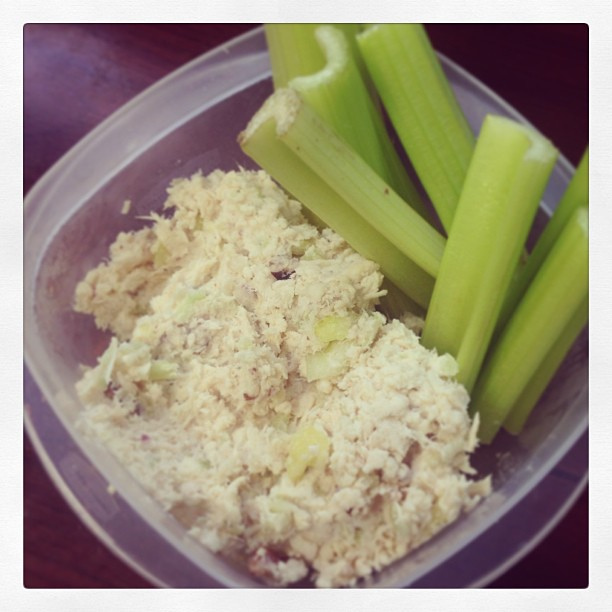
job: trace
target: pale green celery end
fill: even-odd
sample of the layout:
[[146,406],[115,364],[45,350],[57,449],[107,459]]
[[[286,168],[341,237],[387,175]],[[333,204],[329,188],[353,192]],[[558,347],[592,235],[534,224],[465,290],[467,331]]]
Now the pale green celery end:
[[326,59],[326,65],[320,72],[304,75],[291,80],[289,86],[297,90],[305,102],[318,112],[356,152],[422,216],[427,219],[428,212],[417,189],[412,182],[393,145],[383,121],[372,100],[355,59],[351,54],[351,46],[342,28],[323,26],[314,32]]
[[433,288],[433,278],[425,272],[390,243],[361,218],[345,201],[277,138],[275,120],[269,118],[247,139],[241,139],[241,146],[245,152],[309,210],[319,220],[341,235],[354,249],[365,257],[378,263],[383,274],[421,307],[427,309]]
[[315,72],[321,69],[325,62],[323,54],[315,38],[314,33],[319,24],[301,23],[297,24],[275,23],[265,23],[264,28],[265,37],[268,47],[274,85],[275,88],[285,87],[295,77]]
[[519,269],[514,277],[504,303],[498,327],[500,331],[506,323],[555,242],[570,217],[577,208],[584,205],[588,206],[589,198],[589,155],[587,147],[557,207],[538,240],[533,250],[529,255],[525,266]]
[[522,126],[502,118],[490,116],[485,119],[466,178],[451,231],[449,236],[425,322],[422,340],[424,345],[455,356],[459,365],[459,379],[470,391],[474,384],[496,324],[505,294],[554,162],[553,147],[549,149],[550,157],[543,161],[528,158],[532,141]]
[[302,104],[294,120],[284,133],[279,136],[288,146],[295,153],[368,223],[387,239],[392,244],[431,276],[436,276],[444,249],[445,239],[389,187],[341,138],[306,105]]
[[533,410],[580,334],[588,322],[588,314],[589,302],[587,297],[583,301],[561,335],[549,351],[536,372],[530,379],[510,411],[503,424],[504,429],[514,435],[520,434]]
[[368,92],[371,96],[375,92],[364,62],[359,51],[356,38],[362,29],[362,25],[358,23],[330,23],[329,25],[343,32],[349,45],[350,54],[358,69],[361,77]]
[[[315,37],[315,30],[323,24],[317,23],[265,23],[264,31],[269,53],[273,79],[275,88],[286,87],[293,78],[314,73],[320,70],[325,65],[325,57]],[[355,38],[360,28],[359,24],[336,23],[334,27],[344,32],[347,37],[353,53],[357,59]],[[361,71],[365,72],[361,58],[357,61]]]
[[329,25],[343,32],[349,44],[350,54],[358,69],[368,92],[376,105],[376,96],[375,89],[368,72],[363,59],[359,50],[356,38],[362,29],[362,24],[356,23],[331,23],[327,24],[317,24],[317,28],[323,25]]
[[577,210],[564,229],[492,351],[484,367],[473,394],[470,410],[480,415],[479,438],[485,443],[491,442],[530,380],[570,322],[583,301],[588,297],[588,215],[585,208]]
[[445,228],[449,230],[474,145],[475,139],[463,112],[457,101],[426,34],[422,27],[411,24],[385,24],[373,28],[358,36],[357,40],[373,80],[403,145]]

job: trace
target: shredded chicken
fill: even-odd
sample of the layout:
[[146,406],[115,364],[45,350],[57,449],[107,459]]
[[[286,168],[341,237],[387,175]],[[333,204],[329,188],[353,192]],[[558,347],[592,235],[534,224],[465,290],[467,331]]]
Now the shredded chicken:
[[89,273],[76,290],[75,310],[93,315],[97,324],[115,336],[97,365],[86,370],[77,388],[84,405],[81,426],[102,440],[159,502],[187,526],[191,535],[214,552],[243,556],[247,569],[267,583],[286,585],[308,578],[318,587],[351,586],[414,549],[489,493],[490,481],[475,479],[468,459],[476,444],[475,427],[467,413],[468,393],[454,379],[456,364],[450,356],[423,349],[414,330],[421,324],[416,317],[407,317],[413,328],[398,320],[387,320],[376,308],[383,294],[378,266],[357,254],[334,232],[314,227],[304,219],[299,203],[288,197],[264,172],[216,172],[175,181],[169,188],[166,208],[173,211],[171,217],[152,215],[152,226],[117,238],[108,260]]

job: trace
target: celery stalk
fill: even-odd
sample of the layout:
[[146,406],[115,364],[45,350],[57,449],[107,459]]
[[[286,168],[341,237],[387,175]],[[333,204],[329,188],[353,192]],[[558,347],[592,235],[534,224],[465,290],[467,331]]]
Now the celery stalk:
[[422,24],[378,24],[357,35],[357,41],[375,86],[404,147],[447,232],[450,228],[474,146],[474,135],[457,100]]
[[577,338],[588,322],[588,298],[585,298],[562,333],[553,345],[537,370],[532,376],[519,397],[514,404],[504,422],[503,426],[509,433],[517,435],[522,431],[524,424],[547,387]]
[[[240,145],[244,151],[319,219],[342,236],[354,249],[365,257],[378,263],[383,274],[409,297],[422,307],[427,308],[433,287],[433,278],[394,246],[355,212],[343,198],[292,151],[279,136],[288,130],[297,111],[306,107],[301,102],[297,93],[291,90],[281,89],[268,99],[239,136]],[[338,174],[342,174],[343,164],[337,159]],[[405,211],[412,210],[406,206]]]
[[354,36],[355,32],[348,28],[353,24],[323,25],[316,27],[311,24],[267,24],[266,29],[269,34],[268,44],[274,76],[279,66],[285,66],[286,57],[301,52],[308,43],[319,48],[319,55],[312,49],[304,56],[316,58],[309,62],[299,63],[291,70],[287,69],[274,77],[275,88],[279,89],[282,82],[299,92],[303,100],[313,108],[394,190],[426,219],[429,213],[416,187],[413,183],[392,142],[381,114],[363,77],[357,59],[361,59]]
[[314,72],[323,68],[325,61],[323,52],[315,42],[314,31],[319,24],[265,24],[264,30],[269,53],[274,88],[286,87],[291,79],[297,76]]
[[376,91],[358,46],[356,36],[364,27],[358,23],[311,24],[307,23],[267,23],[263,26],[269,53],[273,80],[275,88],[287,87],[292,79],[298,77],[316,72],[324,67],[325,59],[324,53],[317,41],[315,35],[316,29],[323,25],[330,25],[344,34],[349,45],[351,56],[357,65],[368,91],[375,101],[379,101]]
[[490,443],[529,384],[535,372],[546,372],[545,359],[562,336],[588,297],[588,212],[585,206],[575,211],[553,247],[487,360],[473,394],[470,410],[480,416],[479,438],[486,443]]
[[540,266],[575,210],[582,206],[588,206],[589,196],[589,152],[587,147],[571,180],[550,220],[539,239],[530,257],[532,263],[528,261],[528,267],[532,265],[536,268]]
[[368,223],[400,251],[430,275],[436,276],[446,241],[444,237],[402,200],[368,165],[354,150],[350,147],[302,100],[297,92],[291,89],[279,89],[269,98],[266,112],[275,114],[277,121],[277,137],[325,182]]
[[287,87],[293,79],[318,72],[325,68],[326,60],[325,52],[316,38],[315,31],[323,25],[333,25],[334,29],[343,33],[348,43],[351,57],[358,68],[362,79],[373,102],[378,110],[380,102],[373,83],[357,44],[356,37],[362,28],[361,24],[355,23],[314,24],[310,23],[265,23],[264,28],[272,72],[273,84],[275,88]]
[[303,100],[317,112],[393,189],[425,218],[429,215],[417,189],[412,182],[390,138],[382,117],[375,105],[362,78],[359,68],[351,53],[348,39],[340,29],[332,26],[321,26],[314,31],[314,35],[325,55],[326,63],[323,69],[315,73],[296,77],[289,81],[289,86],[299,92]]
[[422,339],[424,345],[455,356],[459,367],[458,378],[470,392],[475,382],[496,324],[509,283],[519,260],[526,238],[557,155],[551,143],[533,130],[504,117],[487,116],[484,121],[467,174],[437,278],[426,319]]
[[588,206],[589,194],[588,189],[589,153],[587,148],[581,159],[577,168],[552,216],[538,240],[533,250],[529,255],[525,265],[518,268],[506,296],[498,324],[498,333],[502,330],[544,260],[570,217],[577,208],[584,205]]
[[[324,53],[315,37],[315,30],[322,24],[302,23],[289,24],[285,23],[267,23],[263,26],[269,52],[274,88],[286,87],[293,78],[317,72],[324,68],[326,61]],[[334,27],[344,32],[351,41],[359,30],[359,24],[334,24]]]

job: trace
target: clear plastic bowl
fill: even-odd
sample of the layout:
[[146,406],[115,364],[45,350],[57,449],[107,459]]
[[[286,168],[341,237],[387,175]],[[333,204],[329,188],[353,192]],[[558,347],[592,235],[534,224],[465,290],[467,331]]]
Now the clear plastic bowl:
[[[80,364],[91,364],[107,337],[95,329],[90,318],[72,312],[71,305],[75,285],[86,271],[98,263],[119,231],[133,229],[139,224],[136,216],[161,207],[170,179],[198,171],[254,166],[236,144],[236,136],[271,91],[269,64],[261,28],[191,62],[133,100],[98,127],[63,158],[29,192],[25,206],[25,245],[24,296],[26,429],[49,474],[77,514],[108,547],[155,585],[170,587],[257,587],[262,585],[240,567],[207,551],[188,536],[183,526],[164,511],[105,449],[82,438],[73,426],[80,406],[74,390]],[[472,587],[485,585],[526,554],[556,524],[584,488],[587,477],[588,344],[586,332],[579,339],[520,437],[500,435],[492,446],[479,449],[473,459],[480,473],[493,475],[494,493],[471,513],[462,517],[421,548],[376,575],[365,587]],[[442,57],[443,65],[475,131],[489,111],[526,121],[513,109],[450,60]],[[561,157],[549,183],[539,216],[544,220],[561,196],[573,168]],[[121,215],[121,205],[127,198],[133,202],[132,215]]]

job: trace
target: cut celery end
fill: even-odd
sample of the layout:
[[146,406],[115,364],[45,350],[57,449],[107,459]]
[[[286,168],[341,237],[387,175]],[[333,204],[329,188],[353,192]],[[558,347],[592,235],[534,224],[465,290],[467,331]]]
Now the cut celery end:
[[581,206],[588,206],[589,198],[589,152],[587,147],[572,178],[551,218],[544,229],[533,250],[529,255],[525,265],[519,268],[513,278],[506,296],[498,324],[498,332],[505,325],[540,267],[569,219],[575,210]]
[[325,63],[325,57],[314,37],[314,32],[319,24],[274,24],[268,23],[263,26],[270,58],[274,87],[286,87],[290,80],[298,76],[315,72],[321,69]]
[[585,300],[588,300],[588,213],[586,208],[579,208],[572,216],[547,257],[488,358],[473,394],[471,411],[480,415],[479,438],[486,443],[491,442],[534,375],[538,372],[552,348],[558,342]]
[[[317,72],[324,67],[326,60],[324,53],[315,37],[315,31],[323,24],[315,23],[267,23],[263,26],[269,53],[273,79],[275,88],[286,87],[293,78]],[[359,24],[349,23],[338,23],[333,25],[347,36],[352,50],[352,54],[356,56],[356,43],[354,39],[360,28]]]
[[504,117],[486,116],[465,181],[434,289],[423,332],[423,344],[442,353],[448,352],[456,358],[459,365],[459,379],[470,392],[476,380],[494,330],[510,280],[519,260],[523,247],[556,158],[557,152],[550,142],[532,130]]
[[[245,152],[309,210],[314,217],[341,235],[354,249],[365,257],[378,263],[383,274],[408,296],[423,308],[427,308],[433,288],[433,278],[374,229],[333,189],[279,139],[278,134],[286,129],[293,113],[292,104],[300,104],[298,95],[292,92],[280,106],[271,97],[253,118],[247,127],[239,136],[239,142]],[[271,103],[277,107],[270,109]]]
[[419,24],[378,24],[368,28],[357,36],[357,41],[372,79],[406,152],[433,204],[446,231],[450,230],[453,218],[474,147],[474,135],[450,85],[423,26]]
[[569,323],[543,360],[536,373],[532,376],[506,418],[503,426],[505,430],[514,435],[520,434],[527,420],[555,374],[580,334],[587,324],[588,320],[588,297],[581,304]]
[[267,23],[263,26],[270,59],[274,88],[287,87],[292,79],[314,73],[322,69],[326,60],[324,52],[316,38],[315,31],[322,26],[332,26],[343,33],[349,45],[350,54],[358,68],[369,94],[378,108],[379,99],[356,41],[356,36],[364,28],[358,23],[344,23],[322,24],[295,23],[291,24],[283,23]]

